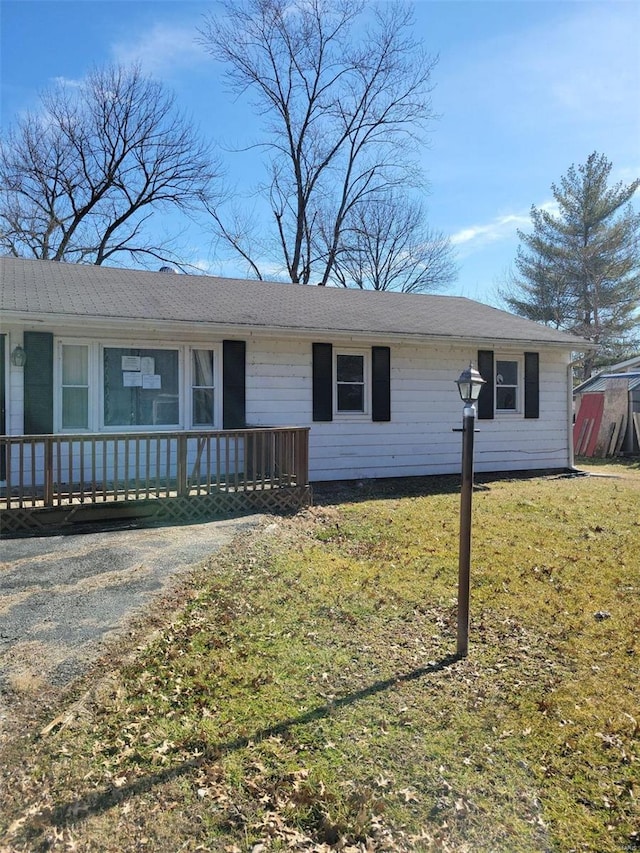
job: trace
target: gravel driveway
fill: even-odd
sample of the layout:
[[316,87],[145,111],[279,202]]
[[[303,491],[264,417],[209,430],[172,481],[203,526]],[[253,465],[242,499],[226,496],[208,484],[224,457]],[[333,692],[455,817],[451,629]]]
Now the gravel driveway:
[[[115,529],[99,532],[5,540],[0,541],[0,692],[34,693],[43,685],[63,686],[82,673],[104,650],[105,641],[114,638],[125,629],[128,622],[182,573],[232,541],[235,536],[247,533],[258,526],[265,517],[255,514],[239,518],[188,525],[165,526],[139,529]],[[0,723],[3,716],[3,704],[0,700]]]

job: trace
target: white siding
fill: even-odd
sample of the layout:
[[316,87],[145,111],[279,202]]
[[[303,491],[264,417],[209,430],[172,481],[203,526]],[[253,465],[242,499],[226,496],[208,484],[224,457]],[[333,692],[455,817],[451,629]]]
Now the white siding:
[[24,368],[11,365],[10,354],[17,345],[23,346],[22,330],[12,332],[7,335],[8,343],[5,366],[6,372],[6,434],[11,435],[19,435],[23,433],[24,425],[24,393],[23,376]]
[[246,417],[248,426],[310,426],[312,418],[311,355],[312,348],[310,342],[287,339],[261,339],[247,342],[246,387]]
[[[312,423],[311,342],[250,340],[247,349],[247,420],[250,425],[279,426],[310,425],[310,477],[312,481],[455,473],[460,471],[461,435],[453,430],[461,427],[462,407],[455,381],[461,370],[478,356],[475,348],[391,345],[391,423],[373,423],[370,417],[334,417],[333,422]],[[478,421],[475,445],[475,467],[477,471],[499,471],[565,467],[569,464],[567,398],[567,352],[540,349],[540,419],[525,419],[523,414],[500,414],[493,420]],[[501,357],[521,357],[523,350],[496,348]]]
[[[455,383],[460,371],[477,358],[477,349],[469,346],[391,344],[391,422],[372,422],[370,415],[337,416],[329,423],[312,422],[312,341],[289,338],[247,336],[246,409],[248,426],[310,426],[310,479],[314,481],[456,473],[460,471],[461,437],[462,406]],[[559,348],[529,346],[518,349],[501,347],[496,341],[496,358],[522,358],[524,349],[540,352],[540,419],[527,419],[521,414],[498,414],[494,420],[478,420],[475,441],[475,469],[480,472],[567,467],[570,463],[568,415],[567,371],[569,353]],[[8,359],[7,433],[20,434],[23,428],[23,369],[12,368]],[[188,339],[184,328],[175,338],[194,345],[219,345],[225,335],[199,334]],[[146,342],[163,343],[171,339],[148,329],[139,335]],[[117,329],[93,333],[91,340],[107,341],[121,337]],[[13,328],[9,341],[11,349],[22,340],[22,328]],[[365,346],[350,341],[346,346],[366,350],[372,345],[389,345],[385,340],[371,341]],[[51,330],[58,337],[69,334],[78,339],[78,329],[67,330],[59,327]],[[316,339],[332,342],[330,334]]]

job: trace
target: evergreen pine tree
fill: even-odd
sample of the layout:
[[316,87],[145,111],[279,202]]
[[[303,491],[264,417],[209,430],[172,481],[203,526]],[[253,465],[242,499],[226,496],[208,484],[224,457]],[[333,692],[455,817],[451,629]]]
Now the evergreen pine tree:
[[552,189],[558,212],[554,214],[543,208],[531,207],[532,233],[517,232],[521,242],[515,261],[515,272],[501,294],[511,310],[530,319],[573,332],[598,345],[584,355],[583,378],[588,377],[597,360],[617,359],[630,354],[640,343],[640,215],[630,206],[630,200],[640,185],[640,178],[625,186],[621,181],[613,186],[607,185],[612,166],[605,156],[594,152],[583,165],[571,166],[558,185],[553,184]]

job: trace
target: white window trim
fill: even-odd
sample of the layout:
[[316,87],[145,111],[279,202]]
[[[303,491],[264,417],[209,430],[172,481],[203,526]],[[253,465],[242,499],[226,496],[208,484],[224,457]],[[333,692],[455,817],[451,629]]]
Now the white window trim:
[[[218,343],[204,343],[188,345],[185,359],[184,382],[184,388],[186,392],[186,420],[189,424],[188,428],[197,431],[213,430],[222,429],[222,346]],[[208,350],[213,352],[213,364],[214,418],[214,424],[209,426],[193,424],[193,392],[194,388],[193,381],[193,352],[198,350]]]
[[[168,342],[130,341],[109,340],[98,343],[98,351],[97,366],[99,377],[99,431],[106,433],[122,433],[183,431],[185,418],[185,395],[184,380],[180,389],[180,382],[184,377],[185,345]],[[174,424],[118,425],[105,425],[104,388],[104,350],[113,348],[144,349],[149,349],[173,351],[178,353],[178,408],[179,422]]]
[[[160,432],[189,430],[222,429],[222,344],[218,342],[206,342],[189,344],[167,341],[159,342],[151,340],[134,341],[123,339],[91,341],[84,338],[61,336],[55,338],[54,379],[54,431],[59,434]],[[178,397],[179,423],[163,425],[104,425],[104,350],[112,348],[151,349],[177,351],[179,384]],[[85,346],[88,350],[88,427],[84,429],[62,429],[62,349],[64,345]],[[192,422],[193,389],[192,380],[192,350],[212,350],[214,354],[214,423],[211,427],[194,426]]]
[[[56,338],[54,351],[55,355],[54,360],[53,380],[54,384],[53,407],[54,429],[55,433],[66,434],[94,433],[97,427],[95,397],[96,392],[94,354],[95,345],[85,339],[66,337]],[[86,428],[62,428],[63,375],[62,370],[63,360],[62,351],[64,346],[83,346],[87,348],[88,367],[88,416]]]
[[[524,412],[524,357],[511,354],[500,354],[496,353],[494,357],[494,374],[493,378],[494,386],[494,415],[497,417],[507,417],[522,416]],[[499,386],[497,382],[497,366],[499,361],[504,361],[515,362],[517,365],[517,386],[506,386],[516,388],[517,404],[515,409],[501,409],[497,407],[497,390]]]
[[[13,365],[11,364],[10,355],[12,348],[18,344],[13,342],[12,337],[16,333],[11,333],[8,329],[3,331],[0,337],[3,347],[4,369],[4,389],[5,411],[5,435],[12,435],[12,426],[11,422],[13,409],[11,397],[12,375]],[[20,342],[22,346],[22,339]]]
[[[347,421],[352,420],[358,421],[369,418],[371,414],[371,353],[370,349],[345,348],[334,346],[333,351],[333,407],[334,419]],[[342,411],[338,409],[338,377],[337,367],[338,357],[344,355],[355,355],[363,357],[363,411]]]

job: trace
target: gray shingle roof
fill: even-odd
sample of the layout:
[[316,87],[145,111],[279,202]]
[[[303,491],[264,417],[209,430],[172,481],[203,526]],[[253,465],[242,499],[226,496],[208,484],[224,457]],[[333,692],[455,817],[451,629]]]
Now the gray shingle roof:
[[195,276],[0,257],[0,311],[7,316],[48,315],[52,318],[96,318],[118,320],[149,320],[269,330],[292,330],[319,333],[368,333],[380,337],[387,335],[554,344],[570,349],[581,349],[581,339],[463,297],[366,291],[202,276]]

